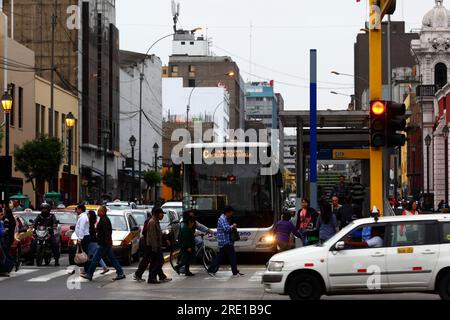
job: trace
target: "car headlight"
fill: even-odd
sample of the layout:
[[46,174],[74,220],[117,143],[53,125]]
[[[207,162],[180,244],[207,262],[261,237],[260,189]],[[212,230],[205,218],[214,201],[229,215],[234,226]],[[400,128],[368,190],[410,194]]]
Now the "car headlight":
[[284,266],[284,262],[278,261],[269,261],[267,269],[269,271],[282,271],[282,270]]
[[122,244],[122,240],[114,240],[113,242],[113,246],[120,246]]
[[163,230],[162,233],[165,235],[169,235],[170,234],[170,230],[166,229],[167,230]]
[[266,235],[261,238],[260,237],[260,242],[267,243],[273,243],[275,241],[275,237],[274,236],[270,234],[271,235]]

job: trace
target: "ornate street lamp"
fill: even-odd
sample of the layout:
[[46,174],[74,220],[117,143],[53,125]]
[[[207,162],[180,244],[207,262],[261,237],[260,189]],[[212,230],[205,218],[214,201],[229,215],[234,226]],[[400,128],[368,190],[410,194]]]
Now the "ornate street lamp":
[[447,207],[449,203],[448,202],[449,193],[448,186],[448,143],[449,129],[447,125],[447,123],[443,129],[444,143],[444,154],[445,160],[444,158],[445,168],[445,204]]
[[75,119],[72,113],[70,112],[66,115],[65,123],[68,130],[68,186],[67,184],[68,196],[67,205],[71,205],[71,176],[72,156],[72,139],[73,141],[72,135],[73,129],[75,125]]
[[[7,163],[10,163],[10,154],[9,148],[10,140],[9,136],[10,126],[10,114],[13,104],[13,100],[9,92],[5,92],[3,96],[1,101],[2,107],[5,113],[5,154]],[[8,171],[7,178],[5,182],[5,201],[8,202],[9,196],[9,183],[11,179],[11,168],[8,164]]]
[[[157,164],[158,156],[159,146],[156,142],[153,146],[153,150],[155,155],[154,170],[156,174],[157,171]],[[157,186],[155,183],[155,204],[157,200]]]
[[134,149],[136,145],[136,138],[132,135],[129,140],[130,145],[132,150],[132,201],[134,201],[135,195],[135,164],[134,153]]

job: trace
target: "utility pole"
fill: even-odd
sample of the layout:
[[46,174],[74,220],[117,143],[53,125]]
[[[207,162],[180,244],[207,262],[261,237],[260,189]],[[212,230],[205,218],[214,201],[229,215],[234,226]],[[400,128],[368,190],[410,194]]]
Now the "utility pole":
[[139,115],[139,162],[138,169],[139,173],[138,182],[138,197],[139,197],[138,201],[141,201],[142,195],[142,188],[141,184],[142,176],[142,117],[143,109],[142,105],[143,101],[143,94],[142,90],[144,78],[144,71],[145,58],[142,62],[141,70],[140,75],[140,94]]
[[54,5],[51,26],[52,24],[51,47],[51,79],[50,108],[49,117],[48,130],[49,136],[52,137],[54,136],[54,120],[53,122],[54,116],[54,89],[55,81],[54,77],[55,67],[55,36],[57,16],[57,0],[55,0]]

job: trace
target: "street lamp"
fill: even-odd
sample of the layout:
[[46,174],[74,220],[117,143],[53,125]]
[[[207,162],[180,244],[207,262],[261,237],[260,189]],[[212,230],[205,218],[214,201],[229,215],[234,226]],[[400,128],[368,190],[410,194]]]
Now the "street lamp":
[[445,168],[445,205],[448,206],[448,196],[449,198],[448,182],[448,143],[449,129],[447,125],[447,123],[443,129],[444,143],[444,152],[445,160],[444,158]]
[[[3,109],[5,113],[5,121],[6,125],[5,130],[5,152],[6,160],[8,164],[10,163],[9,158],[10,158],[9,151],[9,143],[10,117],[10,113],[12,108],[13,102],[11,95],[6,91],[2,97],[1,103]],[[10,179],[11,181],[11,174],[12,174],[10,165],[8,165],[8,169],[7,178],[5,182],[5,201],[8,202],[9,184]]]
[[135,195],[135,163],[134,154],[134,150],[136,143],[136,138],[132,135],[129,140],[132,152],[132,201],[134,201]]
[[102,131],[104,142],[104,184],[103,189],[105,197],[106,197],[107,191],[107,157],[108,139],[111,132],[109,129],[104,129],[106,130],[102,130]]
[[72,155],[72,132],[75,125],[75,119],[71,111],[66,115],[65,123],[68,130],[68,181],[67,190],[68,194],[67,205],[71,205],[71,177]]
[[[153,150],[155,154],[155,159],[154,166],[155,174],[157,171],[157,164],[158,156],[159,146],[156,142],[153,146]],[[157,200],[157,187],[155,183],[155,203]]]
[[425,142],[427,149],[427,156],[426,154],[427,160],[427,200],[426,202],[429,210],[430,200],[430,177],[429,179],[430,171],[430,165],[429,160],[430,162],[429,155],[429,150],[431,143],[432,139],[430,135],[428,134],[425,138]]

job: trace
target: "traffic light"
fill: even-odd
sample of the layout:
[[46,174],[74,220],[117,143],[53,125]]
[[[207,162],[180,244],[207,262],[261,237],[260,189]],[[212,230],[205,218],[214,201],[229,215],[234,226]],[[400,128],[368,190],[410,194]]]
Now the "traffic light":
[[406,137],[404,134],[398,133],[406,130],[406,108],[405,104],[388,101],[386,109],[386,126],[387,146],[390,147],[404,146],[406,141]]
[[370,143],[372,147],[384,147],[386,144],[386,101],[375,100],[377,101],[371,101],[370,106],[370,135],[371,139]]

